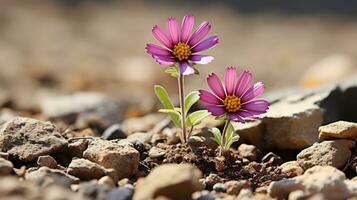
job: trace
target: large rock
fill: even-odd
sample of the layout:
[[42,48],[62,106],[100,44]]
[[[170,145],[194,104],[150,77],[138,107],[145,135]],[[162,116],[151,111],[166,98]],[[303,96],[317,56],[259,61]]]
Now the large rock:
[[297,156],[297,160],[300,166],[306,169],[310,168],[317,165],[321,166],[325,166],[327,165],[332,166],[338,168],[343,168],[346,163],[350,157],[351,153],[350,148],[352,148],[356,145],[354,141],[346,140],[336,140],[334,141],[326,141],[319,143],[314,143],[311,147],[307,148],[300,152]]
[[66,187],[70,187],[71,184],[79,183],[80,181],[79,179],[60,170],[56,169],[51,169],[47,167],[42,167],[36,170],[30,169],[29,169],[27,173],[25,175],[25,179],[28,180],[32,181],[36,183],[42,187],[46,187],[55,184],[60,185]]
[[40,104],[43,114],[49,117],[54,118],[58,118],[71,116],[75,115],[77,116],[76,121],[76,126],[83,128],[92,123],[102,128],[106,128],[111,125],[118,122],[120,118],[118,110],[119,110],[118,106],[106,96],[100,93],[90,92],[79,92],[71,94],[65,95],[60,95],[46,96],[42,98]]
[[191,165],[187,164],[166,164],[160,166],[156,168],[145,178],[141,179],[137,182],[136,191],[134,195],[133,200],[141,200],[154,199],[159,196],[164,196],[170,199],[190,199],[193,192],[203,189],[203,187],[199,181],[202,175],[200,171],[195,167]]
[[125,178],[133,174],[137,169],[139,164],[140,158],[139,152],[134,148],[129,145],[121,145],[118,143],[110,141],[100,139],[96,139],[89,144],[88,148],[84,151],[83,156],[87,159],[92,161],[106,168],[111,168],[117,171],[118,178]]
[[0,147],[1,151],[9,153],[11,156],[23,161],[29,162],[37,160],[38,157],[42,155],[51,155],[56,153],[64,149],[67,144],[67,142],[60,134],[56,129],[55,125],[49,122],[45,122],[29,118],[18,117],[14,119],[9,121],[8,121],[1,126],[0,131]]
[[322,140],[326,140],[335,138],[340,139],[344,139],[357,140],[357,123],[342,121],[336,121],[338,122],[331,123],[327,125],[319,127],[319,139]]
[[323,123],[323,110],[316,105],[315,103],[326,97],[329,93],[321,93],[323,94],[314,95],[304,99],[304,96],[291,96],[271,105],[266,115],[261,119],[255,120],[243,125],[239,123],[234,123],[235,129],[238,135],[240,135],[242,142],[248,142],[264,148],[295,149],[303,148],[311,145],[318,140],[318,127]]
[[244,143],[248,143],[256,145],[260,148],[273,149],[300,149],[308,147],[318,140],[318,128],[322,125],[337,121],[342,119],[348,121],[357,121],[356,107],[357,95],[357,77],[343,82],[336,86],[321,88],[313,90],[305,90],[293,89],[276,94],[276,93],[267,94],[266,98],[271,102],[270,110],[261,118],[249,121],[244,124],[238,123],[234,123],[236,131],[240,136],[240,141]]
[[344,173],[333,167],[329,166],[316,166],[306,171],[303,175],[294,178],[286,179],[271,183],[268,189],[268,194],[272,197],[283,199],[287,199],[291,195],[297,195],[292,193],[295,191],[300,191],[303,193],[298,196],[306,197],[302,199],[305,199],[310,196],[317,194],[322,195],[322,199],[328,199],[333,200],[346,199],[353,196],[357,195],[357,182],[350,181],[346,180]]

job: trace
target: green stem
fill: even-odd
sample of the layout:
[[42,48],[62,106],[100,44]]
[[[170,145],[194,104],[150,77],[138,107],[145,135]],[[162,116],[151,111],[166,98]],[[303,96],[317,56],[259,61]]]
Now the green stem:
[[224,126],[221,137],[221,143],[220,156],[223,156],[225,150],[226,142],[227,142],[226,139],[226,134],[230,121],[231,120],[227,119]]
[[186,126],[186,121],[185,104],[184,100],[185,96],[184,91],[184,76],[180,74],[178,77],[179,95],[179,99],[181,111],[181,129],[182,127],[181,141],[182,143],[186,143],[187,138],[186,137],[186,131],[187,133]]

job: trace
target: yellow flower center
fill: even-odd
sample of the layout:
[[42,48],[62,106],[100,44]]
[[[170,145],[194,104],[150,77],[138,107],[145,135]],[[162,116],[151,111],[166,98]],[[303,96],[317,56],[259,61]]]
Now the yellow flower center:
[[227,96],[223,102],[225,107],[228,112],[233,113],[238,111],[241,107],[241,103],[240,98],[239,98],[235,96]]
[[184,43],[179,43],[175,45],[173,50],[173,54],[179,61],[186,60],[188,59],[191,54],[190,46],[188,44]]

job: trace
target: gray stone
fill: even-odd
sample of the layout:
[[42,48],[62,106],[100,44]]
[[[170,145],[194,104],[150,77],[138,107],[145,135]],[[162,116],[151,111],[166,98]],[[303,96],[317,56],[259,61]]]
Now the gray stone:
[[148,176],[138,181],[136,187],[136,191],[134,195],[133,200],[142,200],[153,199],[159,196],[164,196],[168,198],[175,199],[187,199],[191,198],[192,193],[199,190],[203,189],[203,188],[199,181],[202,175],[200,171],[196,167],[189,164],[165,164],[159,166],[153,170],[151,172]]
[[28,180],[32,181],[36,183],[42,187],[46,187],[53,184],[57,184],[66,187],[70,187],[71,184],[79,183],[79,179],[60,170],[55,169],[51,169],[47,167],[42,167],[38,169],[30,169],[26,172],[25,177],[26,180]]
[[71,94],[52,96],[46,96],[41,99],[40,106],[43,113],[45,115],[52,118],[58,118],[67,117],[73,115],[77,115],[76,126],[84,128],[91,124],[95,124],[102,128],[106,128],[112,124],[117,123],[120,119],[118,112],[118,106],[106,96],[100,93],[90,92],[79,92]]
[[79,193],[87,197],[90,197],[90,199],[103,200],[105,200],[108,194],[112,189],[112,187],[105,184],[99,184],[95,181],[90,181],[92,182],[85,182],[80,184],[79,187]]
[[225,184],[221,183],[217,183],[213,185],[213,189],[215,192],[219,192],[222,193],[226,192],[227,188],[227,186]]
[[117,188],[112,190],[108,195],[106,199],[107,200],[131,200],[133,196],[134,192],[134,189],[132,188],[123,187],[121,188]]
[[127,137],[126,135],[121,128],[122,127],[118,124],[114,124],[112,125],[106,129],[102,135],[102,138],[106,140],[123,139]]
[[66,146],[67,142],[60,134],[56,129],[55,125],[49,122],[45,122],[28,118],[18,117],[14,119],[7,122],[1,126],[0,131],[0,147],[1,151],[9,153],[11,156],[23,161],[29,162],[37,160],[38,157],[42,155],[51,155],[63,150]]
[[310,147],[306,148],[297,155],[297,160],[300,166],[306,169],[310,168],[317,165],[321,166],[325,166],[327,165],[332,166],[338,168],[343,168],[346,163],[350,157],[351,153],[350,148],[353,148],[355,145],[354,141],[346,140],[336,140],[332,141],[324,141],[320,143],[315,143]]
[[128,177],[134,173],[137,169],[139,165],[140,157],[139,152],[135,149],[129,145],[121,145],[118,143],[105,140],[97,139],[90,142],[88,147],[83,154],[84,158],[96,163],[106,168],[111,168],[116,170],[119,179]]

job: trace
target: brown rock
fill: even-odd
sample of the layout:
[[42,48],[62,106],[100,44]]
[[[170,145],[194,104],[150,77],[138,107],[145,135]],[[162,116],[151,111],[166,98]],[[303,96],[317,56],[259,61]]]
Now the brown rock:
[[5,159],[1,158],[0,159],[0,175],[6,175],[11,174],[11,173],[13,170],[13,164],[9,161]]
[[353,141],[347,140],[335,140],[333,141],[324,141],[320,143],[314,143],[311,147],[307,148],[300,152],[297,156],[297,160],[299,164],[303,169],[307,169],[317,165],[321,166],[325,166],[327,165],[332,166],[338,168],[343,168],[346,163],[350,157],[351,153],[350,148],[352,148],[356,145]]
[[342,121],[338,121],[324,126],[321,126],[319,129],[319,139],[322,140],[326,140],[335,138],[336,139],[342,139],[357,140],[357,123]]
[[98,179],[106,175],[106,170],[101,166],[100,165],[90,161],[86,159],[73,159],[69,165],[67,171],[67,173],[77,177],[83,180]]
[[57,166],[57,161],[52,157],[48,155],[44,155],[46,156],[40,156],[37,161],[37,163],[39,166],[43,166],[51,168],[56,168]]
[[245,180],[242,180],[238,181],[229,181],[224,184],[227,186],[227,194],[232,195],[239,195],[239,194],[242,189],[246,189],[251,187],[251,185],[249,181]]
[[68,144],[68,148],[66,148],[66,154],[70,155],[72,157],[83,157],[83,153],[86,149],[88,145],[88,140],[82,139],[78,139],[80,140],[75,140],[75,141]]
[[281,171],[281,172],[286,174],[290,177],[293,177],[298,176],[303,174],[304,172],[303,168],[301,167],[297,161],[290,161],[285,163],[284,163],[281,165],[279,167]]
[[138,151],[132,147],[128,145],[121,145],[115,142],[100,139],[96,139],[90,143],[88,147],[85,151],[83,156],[87,159],[100,165],[106,168],[112,168],[117,171],[118,178],[125,178],[133,174],[137,170],[140,160]]
[[187,164],[164,164],[166,165],[161,165],[153,170],[147,177],[141,179],[137,182],[136,191],[134,195],[133,200],[142,200],[153,199],[160,196],[164,196],[171,199],[189,199],[193,192],[203,189],[202,185],[199,182],[199,180],[202,175],[200,171],[194,166]]

